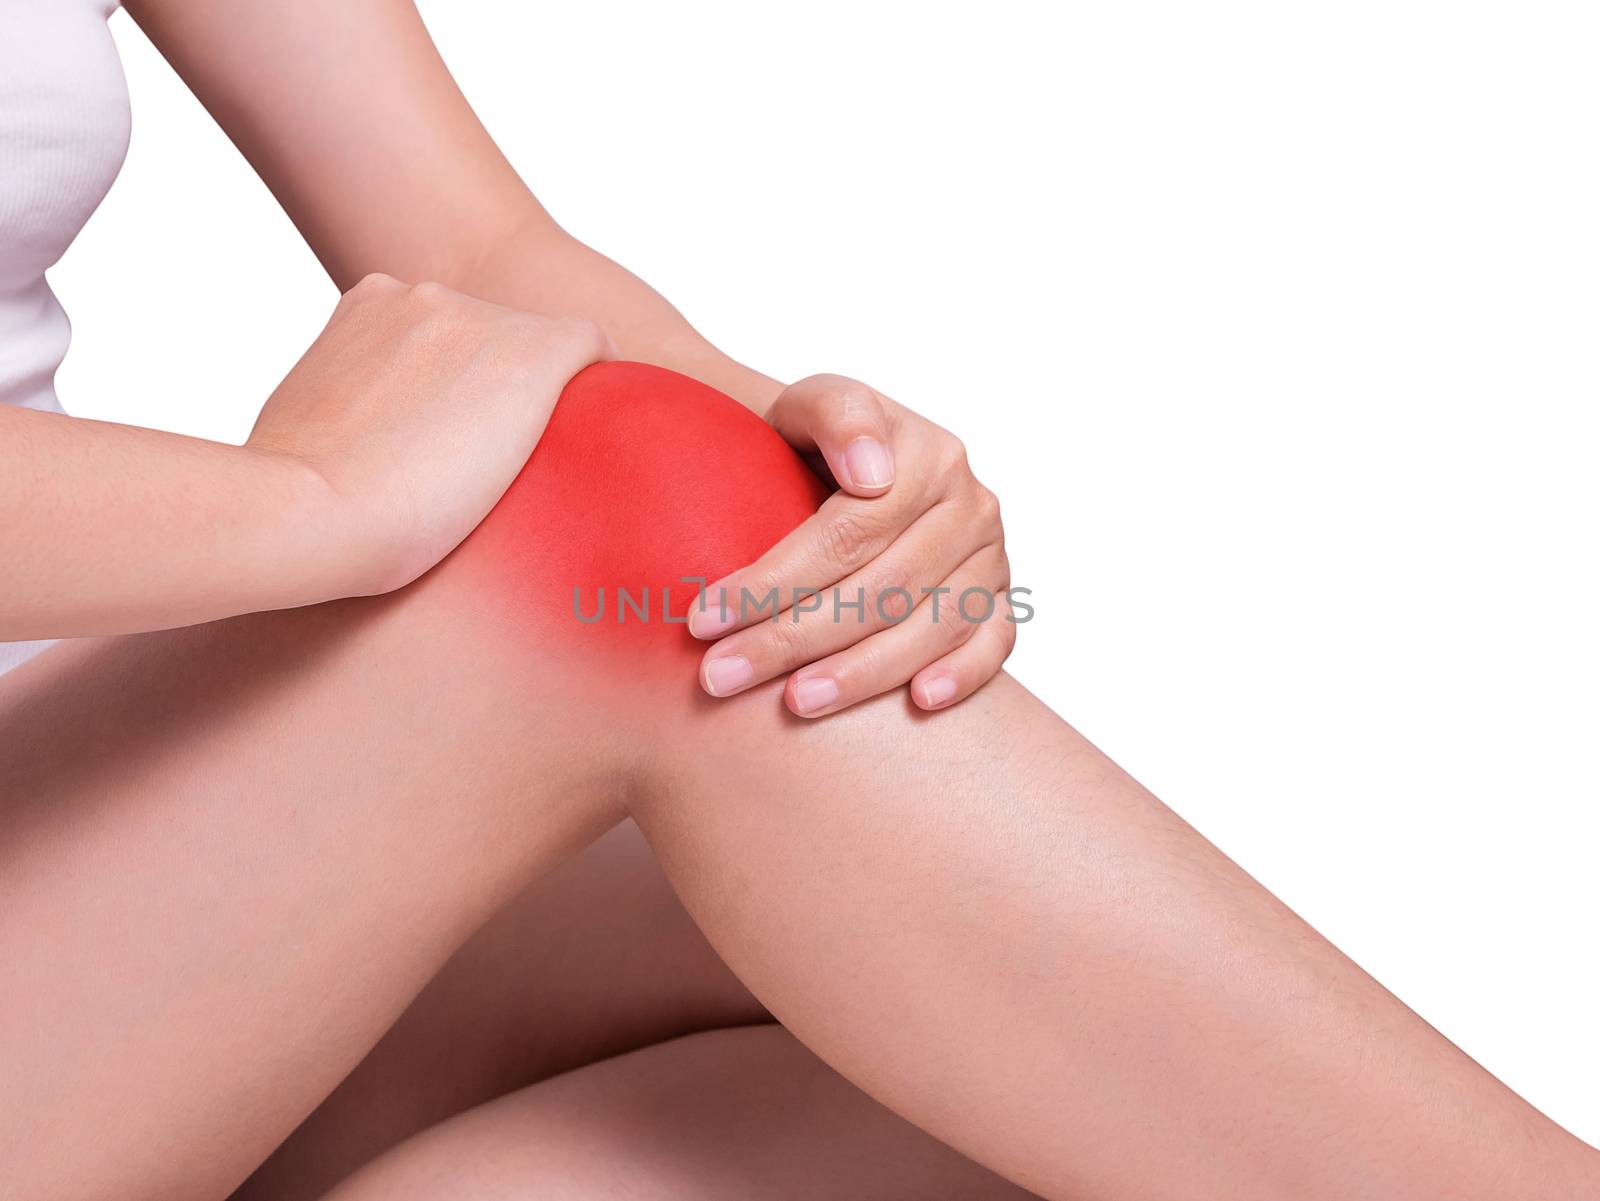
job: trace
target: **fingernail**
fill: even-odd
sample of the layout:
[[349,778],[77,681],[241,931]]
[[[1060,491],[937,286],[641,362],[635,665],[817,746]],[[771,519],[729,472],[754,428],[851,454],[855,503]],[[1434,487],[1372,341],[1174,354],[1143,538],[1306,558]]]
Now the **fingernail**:
[[933,708],[946,703],[954,697],[958,689],[956,681],[948,676],[936,676],[923,682],[920,689],[925,708]]
[[879,441],[870,437],[861,437],[852,442],[845,450],[845,465],[853,483],[859,486],[873,488],[886,486],[892,483],[893,473],[887,448]]
[[829,677],[820,676],[807,678],[796,682],[794,692],[796,706],[801,715],[808,715],[819,711],[837,702],[839,695],[838,685]]
[[706,691],[717,697],[727,696],[749,685],[753,678],[753,670],[747,658],[741,655],[720,656],[708,661],[703,667],[703,680]]
[[692,609],[689,619],[689,630],[692,636],[702,639],[715,638],[733,627],[736,623],[734,614],[728,608],[719,606],[715,608]]

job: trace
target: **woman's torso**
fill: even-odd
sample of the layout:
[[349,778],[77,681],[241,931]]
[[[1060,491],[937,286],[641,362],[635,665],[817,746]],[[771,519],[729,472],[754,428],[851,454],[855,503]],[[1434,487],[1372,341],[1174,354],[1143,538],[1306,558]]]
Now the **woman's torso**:
[[[53,378],[67,348],[71,328],[43,275],[61,256],[110,187],[125,155],[130,131],[126,84],[106,22],[117,0],[0,0],[0,402],[59,412]],[[44,644],[0,643],[0,673],[36,652]]]

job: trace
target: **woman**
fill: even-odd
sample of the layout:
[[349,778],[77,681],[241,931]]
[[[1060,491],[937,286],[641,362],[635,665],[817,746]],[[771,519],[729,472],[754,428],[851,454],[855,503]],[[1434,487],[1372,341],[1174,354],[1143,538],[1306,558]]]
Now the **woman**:
[[[7,171],[0,179],[5,382],[0,417],[1,640],[75,640],[7,652],[25,662],[0,682],[0,1196],[33,1198],[644,1196],[1486,1197],[1595,1196],[1597,1157],[1465,1059],[1002,673],[1013,629],[1005,610],[969,623],[950,597],[1007,586],[998,516],[950,437],[864,386],[824,376],[784,389],[710,348],[659,296],[555,227],[478,128],[405,0],[141,1],[132,13],[251,159],[346,293],[326,330],[267,403],[245,448],[45,414],[64,332],[41,275],[110,182],[125,129],[102,3],[8,0],[0,10]],[[776,623],[690,610],[702,654],[675,624],[574,621],[569,586],[665,589],[692,573],[742,588],[938,589],[905,622],[870,612],[854,622],[798,603]],[[828,498],[768,427],[690,376],[759,410],[798,451],[817,451],[842,491]]]

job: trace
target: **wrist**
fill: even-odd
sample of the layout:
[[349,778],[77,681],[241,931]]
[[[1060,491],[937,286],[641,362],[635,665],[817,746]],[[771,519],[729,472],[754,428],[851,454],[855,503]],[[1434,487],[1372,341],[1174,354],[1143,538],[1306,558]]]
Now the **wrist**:
[[377,594],[394,588],[391,559],[399,559],[370,535],[370,523],[362,520],[357,505],[341,494],[313,462],[296,454],[248,445],[241,448],[249,460],[249,469],[261,482],[257,512],[262,517],[253,544],[252,557],[266,608],[291,608],[352,596]]

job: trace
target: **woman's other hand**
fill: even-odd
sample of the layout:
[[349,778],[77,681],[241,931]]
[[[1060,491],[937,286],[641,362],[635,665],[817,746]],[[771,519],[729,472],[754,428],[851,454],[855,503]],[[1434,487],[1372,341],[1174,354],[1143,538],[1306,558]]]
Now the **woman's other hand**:
[[966,698],[1001,669],[1016,640],[1009,599],[1009,569],[997,499],[972,473],[962,445],[953,435],[864,384],[839,376],[818,374],[781,391],[767,417],[788,442],[824,465],[840,489],[814,515],[753,564],[708,585],[703,604],[691,611],[690,630],[699,639],[721,639],[707,651],[701,666],[701,684],[714,696],[728,696],[789,671],[786,702],[798,716],[822,716],[909,682],[915,704],[932,711]]
[[432,283],[409,285],[384,275],[368,275],[343,296],[326,328],[264,406],[247,446],[314,472],[331,492],[329,538],[308,540],[308,546],[324,547],[327,561],[311,569],[326,572],[326,596],[376,594],[398,588],[425,572],[467,536],[507,488],[534,448],[565,383],[584,366],[614,355],[600,327],[581,319],[550,319],[491,304]]
[[391,590],[419,576],[464,538],[510,484],[533,448],[566,381],[585,366],[612,353],[604,335],[588,321],[544,319],[468,298],[439,285],[410,286],[374,275],[343,297],[326,328],[268,401],[248,442],[241,447],[161,431],[0,406],[0,562],[7,566],[0,597],[0,641],[135,633]]

